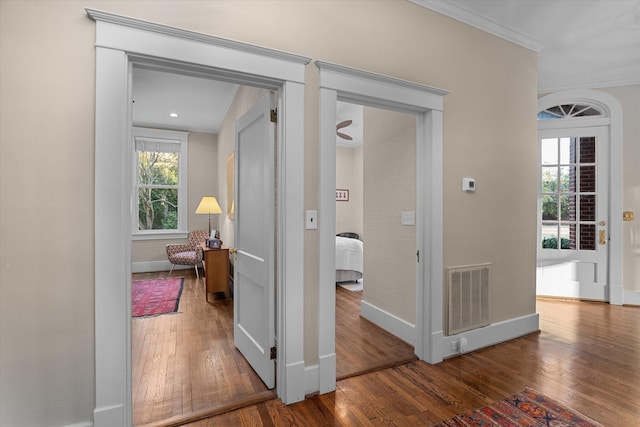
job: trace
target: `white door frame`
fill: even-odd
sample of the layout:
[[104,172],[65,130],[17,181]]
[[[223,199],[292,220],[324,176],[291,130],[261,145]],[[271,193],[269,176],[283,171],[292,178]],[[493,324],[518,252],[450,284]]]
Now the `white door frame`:
[[304,346],[303,313],[304,253],[301,249],[304,245],[304,143],[304,74],[309,58],[86,8],[87,15],[96,22],[95,225],[95,376],[96,398],[94,413],[94,427],[128,426],[132,423],[130,296],[131,266],[131,229],[132,202],[131,185],[131,118],[130,101],[132,61],[142,58],[172,63],[178,67],[188,65],[221,79],[280,91],[278,193],[278,243],[276,283],[278,297],[276,318],[279,347],[277,365],[277,394],[286,404],[304,400]]
[[624,304],[624,295],[622,279],[622,247],[623,243],[622,224],[622,200],[623,178],[622,165],[623,155],[622,122],[622,108],[620,104],[614,97],[604,93],[592,90],[569,90],[546,95],[538,100],[538,112],[557,105],[580,103],[596,105],[604,114],[595,118],[573,118],[544,120],[538,121],[538,129],[559,129],[598,126],[607,126],[610,150],[609,163],[609,234],[610,240],[608,245],[609,257],[609,270],[608,274],[609,300],[610,304],[619,305]]
[[335,200],[336,178],[336,142],[335,138],[336,104],[338,100],[417,114],[417,181],[416,244],[421,256],[416,272],[416,319],[414,348],[418,357],[431,363],[437,363],[443,359],[442,341],[443,243],[443,98],[448,91],[320,61],[315,61],[320,71],[320,156],[319,211],[318,219],[319,235],[319,305],[318,379],[320,394],[335,390],[336,384],[335,327],[335,287],[325,285],[335,283],[335,247],[336,209]]

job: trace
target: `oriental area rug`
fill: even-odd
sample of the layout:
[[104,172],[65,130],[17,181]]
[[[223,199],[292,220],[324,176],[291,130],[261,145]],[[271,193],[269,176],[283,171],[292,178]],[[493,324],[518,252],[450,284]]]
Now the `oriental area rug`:
[[521,426],[538,427],[603,427],[602,425],[575,411],[529,388],[522,392],[480,409],[459,415],[434,425],[433,427],[501,426],[517,427]]
[[178,308],[183,286],[184,278],[179,277],[177,278],[162,278],[143,280],[136,280],[132,281],[132,317],[137,317],[152,316],[176,312]]

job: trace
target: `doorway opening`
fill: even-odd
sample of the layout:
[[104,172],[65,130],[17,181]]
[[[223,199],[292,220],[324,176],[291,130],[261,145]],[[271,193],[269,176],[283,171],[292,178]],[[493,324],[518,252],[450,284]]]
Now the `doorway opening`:
[[303,209],[303,183],[304,169],[303,142],[304,68],[310,59],[294,55],[87,8],[88,17],[96,21],[96,62],[95,213],[95,266],[96,406],[94,413],[94,426],[131,425],[131,330],[130,326],[131,300],[131,199],[132,177],[130,165],[131,141],[131,67],[134,62],[160,63],[190,73],[213,76],[219,80],[255,86],[279,92],[281,97],[278,110],[282,118],[278,125],[277,217],[277,261],[275,275],[278,303],[275,325],[280,347],[276,364],[278,377],[277,394],[286,404],[304,400],[304,382],[303,329],[286,327],[285,323],[302,324],[303,315],[302,306],[290,302],[302,300],[302,289],[294,285],[303,282],[303,219],[298,215]]
[[[188,133],[188,148],[181,153],[172,155],[184,161],[179,168],[184,185],[165,196],[166,189],[150,198],[141,190],[139,212],[147,211],[140,221],[134,215],[132,250],[133,279],[138,283],[161,284],[162,280],[182,279],[182,286],[175,313],[150,317],[134,317],[131,321],[132,399],[133,425],[142,425],[170,420],[188,421],[209,414],[219,413],[233,407],[276,397],[276,392],[264,384],[240,351],[234,336],[235,305],[239,293],[230,290],[236,282],[223,273],[225,262],[235,267],[235,256],[230,258],[228,248],[236,248],[237,234],[233,227],[245,218],[237,215],[234,222],[225,214],[236,208],[234,192],[234,166],[222,161],[234,153],[241,153],[235,146],[236,122],[268,91],[259,88],[214,81],[207,75],[200,76],[186,75],[179,69],[141,68],[134,62],[132,85],[133,105],[132,117],[138,133],[157,131],[158,137],[172,134],[159,129],[170,128]],[[171,219],[178,216],[165,208],[181,209],[188,231],[207,228],[207,219],[193,213],[201,197],[216,194],[224,213],[213,216],[210,225],[223,241],[223,248],[219,251],[204,249],[199,278],[192,267],[168,273],[165,245],[180,242],[181,234]],[[162,161],[146,162],[137,169],[146,168],[134,176],[146,177],[145,186],[165,184],[165,175],[177,176],[177,168],[170,168]],[[178,121],[161,111],[165,101],[179,112],[184,121]],[[164,139],[155,139],[147,144],[146,150],[161,150]],[[152,206],[155,212],[153,230],[146,221]],[[197,109],[178,102],[190,96]],[[206,104],[210,98],[226,107],[218,109]],[[273,147],[269,153],[262,153],[272,165],[275,154]],[[202,122],[193,118],[204,110],[208,111]],[[186,199],[181,206],[176,201],[177,195]],[[269,233],[266,242],[273,242],[273,231]],[[224,294],[206,292],[224,290]],[[135,164],[139,156],[131,156]],[[234,273],[243,270],[230,268]]]
[[335,312],[336,290],[334,284],[336,276],[336,252],[335,245],[336,223],[336,145],[336,102],[341,101],[394,111],[413,114],[416,119],[416,167],[415,254],[413,271],[415,272],[415,323],[410,323],[384,310],[376,310],[380,316],[376,322],[392,333],[413,344],[416,357],[435,364],[444,358],[440,342],[442,334],[442,281],[443,277],[442,258],[442,149],[443,97],[447,92],[442,90],[321,61],[315,61],[320,71],[320,131],[319,240],[319,351],[318,378],[320,394],[332,391],[336,388],[336,371]]
[[412,339],[408,342],[378,325],[381,311],[385,311],[407,323],[415,324],[416,265],[415,260],[416,236],[415,218],[416,202],[416,116],[411,114],[338,101],[336,112],[336,315],[336,376],[338,380],[351,376],[416,360]]
[[580,299],[608,301],[613,304],[621,304],[623,300],[622,276],[622,174],[619,166],[622,162],[622,139],[621,106],[612,96],[589,89],[554,93],[540,98],[538,102],[539,177],[538,185],[537,294],[542,296],[565,297]]

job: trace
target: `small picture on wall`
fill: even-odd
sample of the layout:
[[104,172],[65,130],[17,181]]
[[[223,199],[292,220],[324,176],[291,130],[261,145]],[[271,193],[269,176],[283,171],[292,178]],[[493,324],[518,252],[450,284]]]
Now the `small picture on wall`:
[[349,201],[349,190],[347,189],[336,189],[336,201]]

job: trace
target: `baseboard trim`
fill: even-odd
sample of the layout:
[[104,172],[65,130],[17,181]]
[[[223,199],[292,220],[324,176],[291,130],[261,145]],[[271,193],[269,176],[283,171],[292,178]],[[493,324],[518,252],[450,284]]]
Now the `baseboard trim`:
[[69,425],[65,426],[66,427],[92,427],[95,425],[90,421],[84,421],[86,422],[82,422]]
[[361,303],[361,316],[396,336],[406,342],[414,346],[415,346],[415,325],[412,324],[380,308],[363,300]]
[[[316,375],[317,375],[317,379],[313,383],[309,382],[305,382],[306,394],[317,391],[322,394],[334,391],[336,388],[336,353],[329,354],[320,356],[318,365],[313,365],[318,367]],[[309,387],[312,383],[315,388]]]
[[286,384],[284,390],[278,389],[278,394],[281,400],[287,405],[305,400],[305,377],[306,371],[304,361],[300,361],[285,365],[286,374],[285,377]]
[[320,364],[313,364],[305,367],[304,377],[305,389],[305,395],[309,395],[314,394],[319,392],[320,388]]
[[624,293],[623,304],[634,305],[640,305],[640,291],[634,290],[625,290]]
[[449,336],[442,336],[441,343],[438,347],[441,349],[443,358],[454,356],[462,354],[497,344],[539,331],[539,315],[536,313],[495,323],[485,327]]
[[112,405],[114,406],[103,407],[94,409],[94,419],[93,426],[98,427],[110,427],[122,425],[130,425],[130,421],[125,423],[125,415],[124,417],[125,410],[124,405]]
[[[162,261],[136,262],[132,263],[132,273],[143,273],[150,272],[169,271],[171,270],[172,264],[167,260]],[[174,270],[193,269],[193,266],[181,265],[176,265]]]

